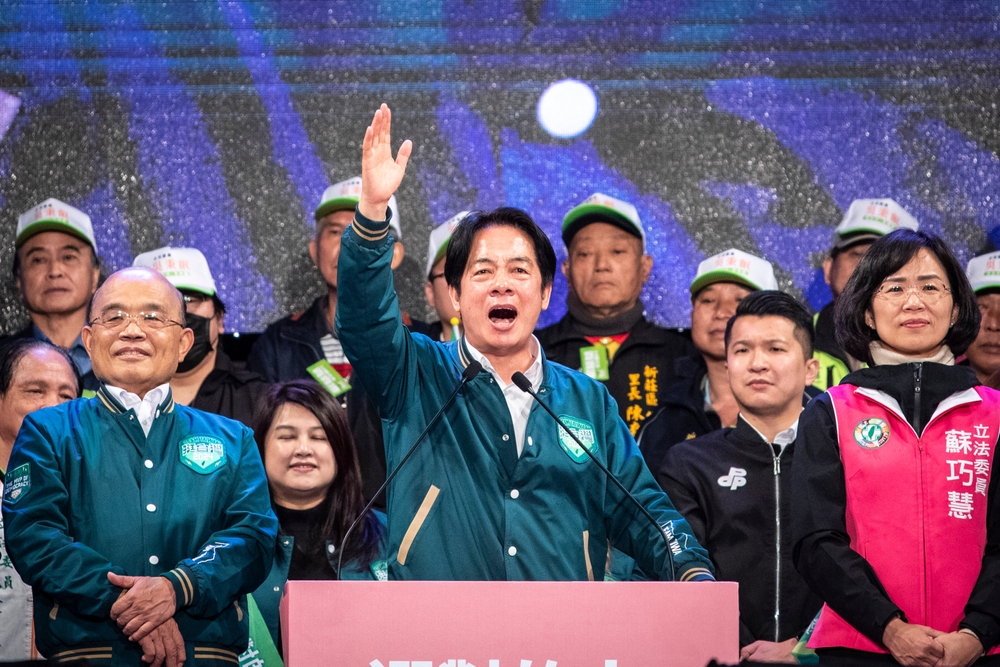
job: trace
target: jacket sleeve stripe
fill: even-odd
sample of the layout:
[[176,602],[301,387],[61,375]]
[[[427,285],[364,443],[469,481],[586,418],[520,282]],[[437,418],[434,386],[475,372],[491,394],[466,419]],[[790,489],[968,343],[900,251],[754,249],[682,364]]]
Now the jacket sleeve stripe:
[[711,571],[706,568],[692,568],[684,572],[680,579],[681,582],[691,581],[697,577],[706,575],[713,578]]
[[440,491],[438,487],[431,485],[417,512],[405,533],[398,552],[397,559],[400,565],[405,565],[409,550],[415,538],[436,500]]
[[367,241],[377,241],[385,238],[388,234],[389,228],[387,227],[382,230],[372,230],[360,224],[356,215],[351,228],[363,239]]

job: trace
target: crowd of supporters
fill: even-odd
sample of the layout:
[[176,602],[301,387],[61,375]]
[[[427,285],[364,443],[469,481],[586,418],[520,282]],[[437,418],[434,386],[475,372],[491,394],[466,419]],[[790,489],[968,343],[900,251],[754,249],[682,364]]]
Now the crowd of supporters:
[[[537,409],[495,361],[468,316],[467,268],[503,244],[523,245],[541,273],[541,308],[547,307],[556,260],[526,212],[461,212],[431,231],[426,256],[426,299],[437,320],[426,324],[397,310],[392,291],[348,291],[337,279],[347,265],[376,290],[405,255],[395,197],[388,197],[384,222],[363,208],[396,188],[373,190],[370,162],[364,174],[328,187],[318,205],[308,251],[328,290],[309,307],[270,324],[244,359],[232,360],[220,345],[226,310],[207,259],[197,248],[163,247],[137,255],[133,267],[101,284],[98,249],[89,215],[56,199],[47,199],[18,217],[13,275],[32,323],[0,340],[0,466],[7,531],[0,553],[0,660],[78,657],[100,663],[120,650],[87,624],[107,616],[142,646],[133,655],[173,664],[230,659],[248,645],[216,637],[187,617],[170,621],[141,599],[172,600],[171,618],[185,607],[225,624],[224,604],[208,601],[213,573],[198,568],[226,548],[225,531],[252,530],[267,554],[258,574],[222,559],[233,595],[250,595],[239,612],[249,614],[249,656],[269,666],[282,660],[277,605],[286,579],[496,578],[715,579],[740,582],[740,657],[756,661],[803,662],[838,659],[935,666],[989,663],[1000,641],[1000,499],[991,465],[1000,430],[1000,331],[1000,251],[981,254],[961,268],[948,248],[891,198],[856,200],[836,228],[822,268],[834,300],[815,314],[780,288],[768,259],[731,248],[702,261],[690,279],[691,319],[689,335],[650,321],[640,295],[654,268],[644,221],[630,202],[597,192],[566,213],[561,234],[567,257],[560,268],[568,286],[565,317],[529,335],[526,377],[588,418],[576,424],[616,443],[606,461],[651,508],[661,507],[704,548],[669,564],[625,524],[645,519],[608,515],[608,535],[584,534],[585,568],[579,570],[566,552],[538,562],[527,545],[421,564],[433,526],[412,542],[439,495],[451,491],[426,472],[430,453],[401,477],[393,505],[378,491],[424,424],[407,413],[429,418],[445,397],[421,387],[450,349],[465,366],[473,358],[502,389],[513,427],[504,493],[527,502],[531,480],[516,481],[515,466],[533,461],[530,414]],[[162,464],[144,447],[171,440],[157,424],[168,411],[179,422],[199,425],[200,411],[235,419],[203,422],[221,440],[180,439],[183,465],[204,476],[234,457],[247,460],[244,495],[226,502],[257,518],[192,532],[191,561],[150,556],[136,572],[103,552],[116,601],[86,606],[64,591],[53,568],[77,578],[89,564],[41,545],[57,532],[68,550],[83,538],[79,523],[116,520],[76,498],[71,474],[116,484],[110,455],[102,472],[62,466],[80,432],[61,432],[79,422],[107,447],[137,447],[135,476]],[[152,356],[139,342],[175,329],[175,354],[140,383],[117,368],[130,354]],[[83,408],[35,412],[79,399],[138,422],[115,441]],[[551,540],[583,510],[558,500],[549,503]],[[516,329],[520,305],[503,305],[486,316]],[[580,466],[585,453],[560,433],[558,455]],[[77,620],[75,641],[54,625],[61,605]],[[466,499],[460,511],[490,523],[491,505]],[[458,529],[438,503],[437,531]],[[170,511],[141,492],[145,512]],[[423,451],[453,446],[433,433]],[[489,485],[481,470],[471,470],[468,485]],[[209,648],[185,647],[199,631]],[[571,476],[555,489],[574,497]],[[28,511],[44,498],[48,514]],[[37,443],[53,441],[50,459]],[[250,495],[270,502],[249,508]],[[403,501],[414,506],[394,516]]]

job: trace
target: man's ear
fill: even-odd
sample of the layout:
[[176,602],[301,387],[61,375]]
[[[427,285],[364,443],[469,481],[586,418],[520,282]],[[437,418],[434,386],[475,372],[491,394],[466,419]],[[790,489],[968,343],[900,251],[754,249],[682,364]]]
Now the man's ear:
[[831,285],[831,276],[833,261],[833,257],[828,256],[823,260],[822,265],[824,280],[827,285]]
[[402,243],[396,240],[393,247],[393,256],[391,262],[391,269],[394,270],[398,267],[405,257],[405,249]]
[[429,280],[425,282],[425,297],[428,304],[432,309],[436,309],[436,305],[434,295],[433,283]]
[[809,387],[815,382],[819,372],[819,361],[814,357],[810,357],[806,362],[805,387]]
[[449,284],[448,289],[449,293],[452,303],[454,309],[459,313],[459,317],[462,318],[459,297],[459,291],[453,286]]
[[547,310],[550,300],[553,285],[551,284],[543,288],[542,293],[542,299],[541,310]]
[[90,325],[85,325],[81,331],[81,335],[82,341],[87,352],[89,357],[92,357],[92,339],[93,333]]
[[309,240],[308,248],[309,254],[314,265],[314,266],[318,268],[317,253],[318,253],[317,240],[315,236]]
[[643,254],[640,259],[641,282],[644,284],[648,281],[654,262],[652,255],[648,254]]
[[193,331],[189,328],[185,327],[182,331],[179,341],[179,352],[178,361],[183,361],[193,345],[194,339]]

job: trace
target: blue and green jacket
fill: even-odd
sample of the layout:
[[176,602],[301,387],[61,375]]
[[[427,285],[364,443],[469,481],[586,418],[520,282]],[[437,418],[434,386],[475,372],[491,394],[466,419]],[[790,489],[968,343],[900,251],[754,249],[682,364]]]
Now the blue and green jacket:
[[[523,454],[518,458],[511,416],[500,387],[489,372],[482,372],[467,384],[390,486],[388,494],[389,579],[441,580],[603,580],[610,546],[635,559],[642,572],[653,578],[687,580],[711,577],[712,567],[706,553],[649,472],[609,393],[600,383],[561,365],[543,360],[543,379],[537,393],[585,439],[593,440],[592,450],[677,540],[673,562],[659,533],[620,492],[537,404],[528,417]],[[353,225],[345,232],[339,262],[337,326],[341,342],[355,372],[351,380],[363,383],[382,415],[388,469],[393,469],[458,384],[470,357],[463,341],[441,343],[407,330],[401,319],[390,266],[393,240],[387,235],[388,221],[373,222],[357,214]]]
[[26,417],[11,454],[3,503],[7,547],[17,570],[33,588],[37,646],[45,657],[57,661],[87,659],[95,664],[142,665],[139,645],[128,640],[110,617],[111,607],[123,590],[109,583],[107,573],[166,577],[175,588],[178,609],[174,617],[185,640],[188,657],[195,664],[231,664],[246,647],[248,635],[245,596],[265,579],[272,562],[278,524],[270,505],[264,469],[250,430],[239,422],[175,404],[169,394],[158,410],[147,438],[133,409],[125,411],[103,386],[96,396],[37,411]]

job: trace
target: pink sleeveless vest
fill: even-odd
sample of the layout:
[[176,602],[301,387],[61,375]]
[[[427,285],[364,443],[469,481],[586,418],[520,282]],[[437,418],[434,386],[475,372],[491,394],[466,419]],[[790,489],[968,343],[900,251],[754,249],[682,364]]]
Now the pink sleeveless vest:
[[[1000,392],[979,386],[943,400],[920,438],[904,418],[886,404],[895,402],[883,393],[845,384],[828,389],[833,403],[847,492],[845,515],[851,548],[869,561],[893,602],[901,608],[909,621],[947,632],[956,631],[980,570],[986,542],[987,495],[995,445],[1000,434]],[[844,647],[873,652],[886,652],[825,605],[808,646],[813,647]],[[1000,653],[1000,646],[989,653]]]

